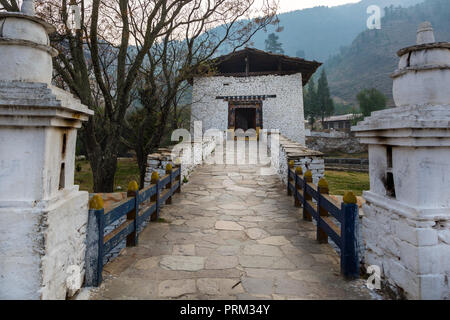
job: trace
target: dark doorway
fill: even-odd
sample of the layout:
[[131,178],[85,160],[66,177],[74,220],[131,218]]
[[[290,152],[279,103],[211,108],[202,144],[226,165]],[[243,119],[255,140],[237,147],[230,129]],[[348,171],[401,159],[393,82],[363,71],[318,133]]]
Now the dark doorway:
[[232,130],[242,129],[245,131],[249,129],[262,129],[262,121],[263,123],[262,114],[262,101],[229,101],[228,112],[228,129],[234,129]]
[[235,125],[236,125],[235,129],[241,129],[245,131],[249,130],[247,129],[252,129],[256,130],[256,108],[236,108],[235,113]]

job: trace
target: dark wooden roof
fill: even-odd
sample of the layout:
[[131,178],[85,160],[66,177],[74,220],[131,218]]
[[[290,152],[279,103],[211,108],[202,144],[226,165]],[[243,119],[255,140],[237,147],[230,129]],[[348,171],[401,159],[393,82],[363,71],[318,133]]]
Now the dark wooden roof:
[[323,63],[315,61],[309,61],[304,59],[282,55],[251,48],[246,48],[214,59],[210,62],[216,71],[215,75],[220,76],[230,76],[241,77],[267,75],[286,75],[298,73],[302,73],[303,85],[306,85],[309,80],[314,73]]

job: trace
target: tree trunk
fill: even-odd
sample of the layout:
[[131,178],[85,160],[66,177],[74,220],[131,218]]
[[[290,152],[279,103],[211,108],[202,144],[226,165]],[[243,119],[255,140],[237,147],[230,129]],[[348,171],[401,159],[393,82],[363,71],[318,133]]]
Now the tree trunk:
[[102,155],[101,150],[99,153],[95,152],[90,154],[89,159],[91,165],[93,176],[94,187],[94,192],[105,192],[107,193],[114,192],[114,180],[115,174],[117,167],[117,158],[118,157],[106,152]]
[[142,150],[136,150],[137,148],[135,150],[138,164],[140,177],[139,186],[140,189],[144,188],[145,179],[147,160],[147,153]]
[[93,176],[93,188],[95,193],[103,192],[108,193],[114,191],[114,180],[117,167],[117,153],[119,137],[117,135],[117,131],[113,130],[116,134],[105,137],[108,140],[103,144],[99,144],[96,139],[95,133],[93,131],[93,118],[87,123],[83,131],[83,139],[90,163]]

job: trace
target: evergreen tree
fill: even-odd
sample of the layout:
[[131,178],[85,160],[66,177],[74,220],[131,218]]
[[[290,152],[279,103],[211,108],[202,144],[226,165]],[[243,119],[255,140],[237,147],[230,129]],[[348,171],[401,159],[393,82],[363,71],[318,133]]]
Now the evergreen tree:
[[313,77],[309,81],[308,85],[304,92],[304,111],[305,119],[308,120],[312,127],[314,124],[315,120],[317,116],[318,109],[317,92],[315,82]]
[[331,98],[328,82],[325,70],[323,69],[320,77],[318,82],[317,95],[317,105],[318,111],[317,113],[320,117],[323,123],[324,119],[329,116],[333,114],[334,110],[334,106],[333,102]]
[[284,54],[284,49],[283,51],[282,45],[278,40],[280,39],[279,38],[275,33],[271,33],[265,41],[265,47],[266,51],[274,53],[283,54]]
[[357,96],[357,99],[364,117],[369,116],[373,111],[385,109],[387,100],[386,96],[375,88],[370,89],[365,89],[359,92]]

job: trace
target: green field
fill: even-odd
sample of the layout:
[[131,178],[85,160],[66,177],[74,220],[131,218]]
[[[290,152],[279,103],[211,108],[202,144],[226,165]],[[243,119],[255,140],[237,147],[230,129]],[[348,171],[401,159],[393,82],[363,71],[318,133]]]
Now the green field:
[[[114,188],[115,191],[126,191],[130,181],[135,180],[139,183],[139,171],[138,166],[136,160],[132,159],[122,159],[124,158],[118,160],[118,167],[115,175]],[[81,190],[93,192],[93,178],[91,168],[89,163],[86,159],[82,161],[76,161],[76,169],[78,165],[78,167],[82,169],[79,171],[75,170],[75,184],[79,185]]]
[[330,171],[327,170],[325,173],[325,178],[329,184],[330,194],[339,195],[344,195],[345,191],[352,191],[358,196],[362,196],[362,191],[370,189],[369,174],[367,173],[356,172]]

